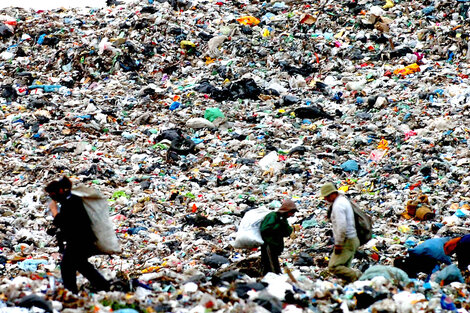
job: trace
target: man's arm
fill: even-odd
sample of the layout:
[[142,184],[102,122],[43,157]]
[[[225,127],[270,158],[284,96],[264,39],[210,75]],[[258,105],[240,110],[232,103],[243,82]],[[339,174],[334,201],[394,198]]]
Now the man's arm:
[[339,206],[333,209],[331,217],[334,237],[335,245],[335,253],[339,254],[342,250],[346,235],[346,231],[347,225],[345,211],[343,207]]
[[50,211],[53,217],[57,217],[56,216],[58,213],[58,209],[57,202],[53,200],[51,200],[48,205]]

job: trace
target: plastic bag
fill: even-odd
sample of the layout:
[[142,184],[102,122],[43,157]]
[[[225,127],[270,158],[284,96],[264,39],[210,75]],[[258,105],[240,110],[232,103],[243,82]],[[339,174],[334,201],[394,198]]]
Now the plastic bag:
[[220,118],[225,118],[225,115],[221,112],[219,108],[207,108],[204,114],[204,118],[210,121],[210,122],[214,122],[215,119]]
[[260,225],[263,220],[267,214],[271,212],[268,208],[260,208],[248,211],[244,216],[239,226],[235,241],[230,244],[235,248],[241,249],[243,248],[248,249],[260,246],[264,243],[260,231]]
[[73,194],[82,198],[83,204],[89,216],[92,223],[92,230],[97,238],[96,245],[99,251],[105,254],[111,254],[120,253],[121,251],[120,245],[117,237],[114,231],[114,227],[109,215],[109,206],[107,200],[98,190],[84,186],[77,186],[72,189],[72,194]]
[[463,283],[465,282],[463,277],[462,274],[459,269],[455,264],[451,264],[442,270],[438,272],[434,275],[434,282],[445,285],[454,282],[458,282]]

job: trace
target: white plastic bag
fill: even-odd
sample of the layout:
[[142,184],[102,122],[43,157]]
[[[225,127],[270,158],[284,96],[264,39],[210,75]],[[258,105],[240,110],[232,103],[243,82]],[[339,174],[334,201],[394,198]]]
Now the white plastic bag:
[[271,212],[268,208],[260,208],[248,211],[244,216],[239,226],[235,241],[230,244],[235,248],[240,249],[248,249],[256,247],[261,246],[264,242],[261,236],[260,229],[260,225],[263,220],[267,214]]
[[109,206],[106,198],[97,190],[84,186],[78,186],[72,188],[72,194],[73,194],[82,198],[83,204],[90,218],[92,225],[92,229],[97,239],[96,245],[98,250],[105,254],[113,254],[121,252],[120,244],[114,230],[114,227],[109,215]]

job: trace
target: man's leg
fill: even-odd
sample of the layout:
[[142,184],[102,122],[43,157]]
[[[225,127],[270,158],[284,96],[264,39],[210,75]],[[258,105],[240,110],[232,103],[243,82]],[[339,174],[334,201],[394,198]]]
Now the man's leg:
[[264,275],[271,271],[271,267],[267,250],[267,245],[265,244],[264,243],[261,247],[261,262],[263,276]]
[[104,278],[92,264],[88,262],[88,257],[86,256],[80,256],[80,261],[78,264],[77,270],[86,278],[90,281],[91,286],[99,290],[103,290],[107,291],[110,287],[110,283]]
[[72,246],[70,244],[64,251],[61,267],[64,284],[65,287],[75,293],[78,293],[78,289],[76,281],[76,273],[77,271],[90,281],[90,284],[95,288],[99,290],[109,290],[110,286],[109,282],[96,270],[92,264],[88,262],[89,253],[83,251],[83,247]]
[[270,268],[273,273],[280,274],[281,272],[279,260],[279,255],[275,254],[272,250],[272,249],[268,244],[266,249],[269,260]]
[[342,252],[338,254],[334,250],[330,259],[328,267],[330,272],[335,275],[349,282],[357,280],[359,276],[359,272],[354,270],[350,268],[352,260],[357,249],[359,245],[359,241],[356,237],[352,239],[347,239],[344,244]]
[[61,264],[61,273],[64,287],[74,293],[78,293],[77,282],[76,284],[77,261],[75,257],[72,249],[66,247],[63,254]]

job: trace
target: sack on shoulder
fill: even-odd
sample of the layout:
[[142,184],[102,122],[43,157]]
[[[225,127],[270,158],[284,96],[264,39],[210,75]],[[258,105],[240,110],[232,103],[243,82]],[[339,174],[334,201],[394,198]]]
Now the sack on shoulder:
[[354,213],[355,225],[358,238],[361,246],[365,244],[372,238],[372,220],[370,216],[365,212],[353,201],[349,200]]
[[96,189],[83,186],[72,187],[72,194],[73,194],[81,198],[86,211],[91,221],[91,227],[97,239],[95,244],[100,253],[107,254],[112,254],[121,253],[121,248],[118,239],[114,230],[114,226],[109,215],[109,207],[107,199],[98,191]]
[[269,209],[263,208],[259,208],[248,211],[243,217],[239,226],[235,241],[230,243],[234,248],[241,249],[249,249],[261,246],[264,242],[261,235],[260,229],[260,225],[263,220],[267,214],[271,212]]

